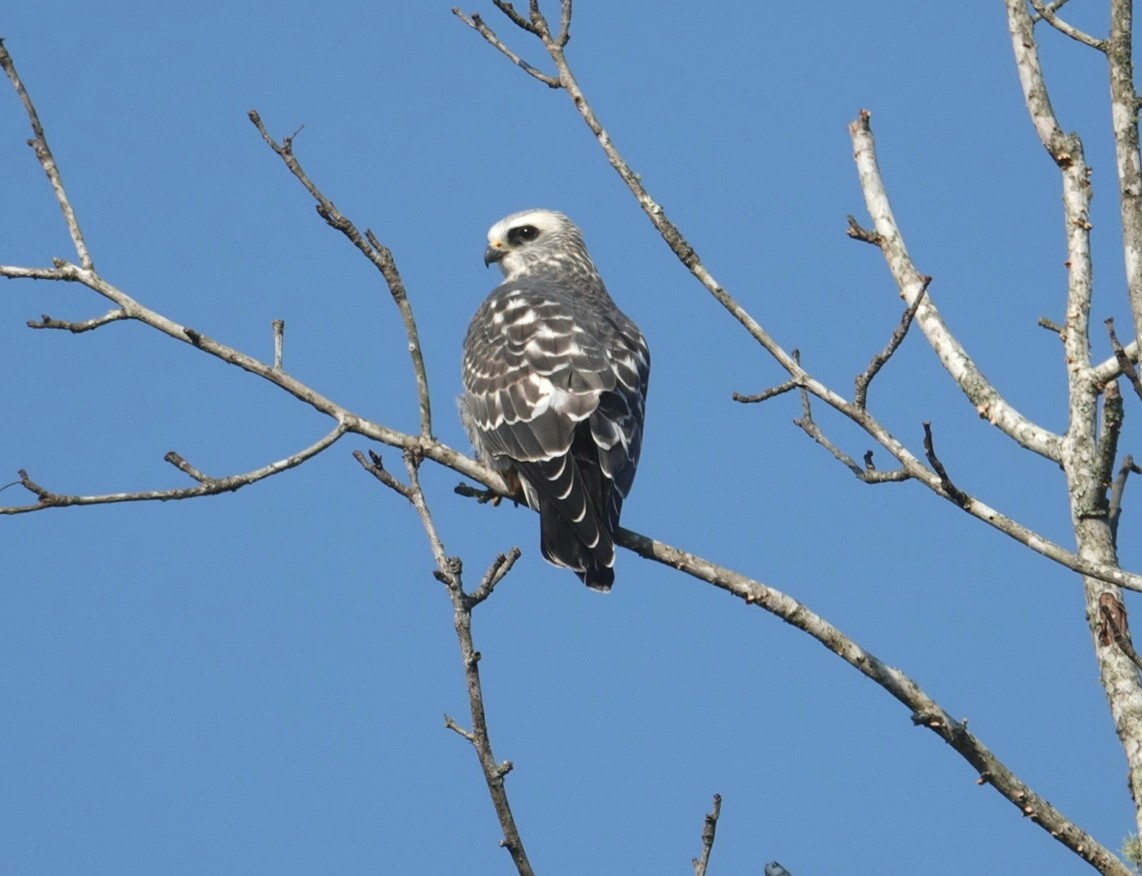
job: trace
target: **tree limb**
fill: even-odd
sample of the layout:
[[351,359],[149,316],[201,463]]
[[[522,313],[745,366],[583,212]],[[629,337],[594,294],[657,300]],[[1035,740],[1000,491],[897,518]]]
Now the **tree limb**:
[[1114,135],[1118,189],[1128,296],[1136,338],[1142,338],[1142,212],[1142,158],[1140,154],[1138,123],[1138,97],[1134,82],[1132,0],[1111,0],[1109,37],[1106,46],[1111,98],[1111,118]]
[[[1024,0],[1005,0],[1013,51],[1027,110],[1041,142],[1061,174],[1068,271],[1066,311],[1063,337],[1068,390],[1068,424],[1060,450],[1078,553],[1101,563],[1117,564],[1116,530],[1108,516],[1107,484],[1110,463],[1106,461],[1107,447],[1100,448],[1097,424],[1098,396],[1114,384],[1100,381],[1091,363],[1089,334],[1092,287],[1089,208],[1091,196],[1090,176],[1079,135],[1064,132],[1051,105],[1033,34],[1033,23]],[[1087,622],[1092,632],[1099,676],[1128,766],[1127,778],[1135,808],[1135,822],[1142,829],[1142,680],[1124,648],[1107,646],[1097,634],[1097,622],[1104,600],[1122,601],[1119,588],[1102,579],[1084,575],[1083,586]],[[1123,219],[1126,249],[1142,247],[1142,224],[1142,218]],[[1104,445],[1114,444],[1113,408],[1105,423]],[[1129,48],[1129,35],[1117,35],[1118,46]],[[1121,111],[1122,92],[1114,109],[1116,129]],[[1131,124],[1136,126],[1135,107],[1130,107]],[[1112,37],[1123,24],[1112,21]],[[1137,161],[1137,134],[1134,130],[1134,157]],[[1123,151],[1119,148],[1120,170]]]
[[1100,40],[1069,24],[1057,16],[1054,11],[1063,4],[1045,4],[1038,0],[1029,0],[1037,13],[1036,19],[1042,19],[1061,33],[1076,41],[1102,52],[1107,52],[1107,44],[1105,40]]
[[953,718],[901,671],[885,663],[794,598],[756,580],[687,552],[623,528],[617,533],[616,542],[645,558],[682,571],[767,611],[811,636],[851,666],[876,683],[910,710],[913,724],[927,728],[946,742],[978,771],[980,784],[990,784],[1025,816],[1102,873],[1117,876],[1130,876],[1130,872],[1115,855],[1070,821],[1007,768],[967,727],[967,723]]
[[940,362],[982,418],[986,419],[1022,446],[1055,462],[1059,461],[1060,437],[1034,423],[1011,406],[978,368],[944,322],[930,295],[924,294],[930,280],[915,269],[895,220],[878,164],[868,111],[863,110],[849,127],[854,147],[854,156],[867,209],[872,219],[884,258],[905,302],[915,306],[915,318]]
[[907,305],[898,325],[894,330],[885,348],[874,356],[866,370],[856,377],[855,382],[854,404],[862,408],[866,407],[868,388],[872,381],[902,343],[911,325],[917,310],[924,299],[932,279],[929,275],[923,278],[924,284],[912,303]]
[[[1116,334],[1113,318],[1106,318],[1105,323],[1112,348],[1120,373],[1127,378],[1141,401],[1142,399],[1142,381],[1129,353],[1123,348]],[[1102,382],[1107,386],[1111,385],[1113,378]],[[1135,346],[1135,359],[1137,354],[1136,345]],[[1139,238],[1142,240],[1142,233]]]
[[415,376],[420,415],[421,434],[426,438],[432,435],[431,408],[426,371],[418,332],[406,290],[390,250],[380,242],[368,228],[363,236],[349,219],[343,215],[309,178],[302,168],[293,151],[293,135],[287,137],[279,144],[268,133],[258,113],[252,109],[248,115],[266,143],[283,161],[290,171],[316,201],[318,213],[329,225],[342,233],[380,272],[400,313],[409,343],[408,348]]
[[706,876],[709,861],[715,838],[717,823],[720,813],[722,799],[720,794],[714,793],[713,798],[713,809],[705,816],[701,838],[702,842],[702,850],[700,856],[691,860],[695,876]]
[[14,62],[0,37],[0,65],[11,82],[24,107],[33,132],[33,139],[28,141],[48,179],[64,218],[81,266],[92,270],[93,264],[76,215],[64,188],[60,172],[50,148],[33,102],[15,68]]
[[163,458],[200,483],[197,487],[94,495],[71,495],[54,493],[31,480],[26,471],[19,470],[19,484],[38,498],[36,504],[30,505],[0,507],[0,515],[12,515],[59,507],[108,504],[139,501],[170,501],[231,492],[295,467],[312,458],[331,446],[348,431],[348,427],[339,422],[334,429],[315,443],[288,457],[247,473],[215,478],[204,475],[172,450]]
[[510,561],[502,555],[494,562],[476,591],[470,595],[464,592],[462,580],[462,565],[459,558],[448,556],[438,533],[419,479],[420,453],[406,450],[404,457],[409,480],[408,497],[418,513],[437,567],[435,576],[445,585],[452,603],[454,628],[460,648],[472,721],[472,730],[463,730],[446,716],[446,725],[469,741],[476,752],[503,835],[501,845],[507,849],[520,876],[533,876],[533,872],[511,809],[504,782],[505,777],[512,768],[510,760],[499,764],[495,761],[488,728],[479,669],[480,654],[475,648],[472,633],[472,610],[490,595],[495,585],[507,574],[519,553],[516,548]]

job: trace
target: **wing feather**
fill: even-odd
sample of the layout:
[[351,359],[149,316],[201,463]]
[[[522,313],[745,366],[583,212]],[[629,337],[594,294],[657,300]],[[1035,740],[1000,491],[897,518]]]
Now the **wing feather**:
[[649,370],[649,351],[636,326],[612,305],[604,313],[552,282],[523,277],[495,289],[474,317],[464,345],[462,415],[479,456],[500,469],[514,469],[520,476],[528,503],[541,513],[541,547],[548,560],[575,569],[588,585],[607,590],[613,578],[614,546],[612,534],[617,528],[623,500],[630,491],[640,452]]

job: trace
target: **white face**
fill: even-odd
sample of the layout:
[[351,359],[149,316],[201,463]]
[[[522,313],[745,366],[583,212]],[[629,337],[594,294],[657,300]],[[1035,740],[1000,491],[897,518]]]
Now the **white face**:
[[485,253],[485,260],[488,264],[497,260],[503,273],[507,278],[518,274],[546,248],[547,238],[558,235],[573,227],[568,219],[560,213],[547,210],[528,210],[508,216],[494,224],[488,231],[488,247]]

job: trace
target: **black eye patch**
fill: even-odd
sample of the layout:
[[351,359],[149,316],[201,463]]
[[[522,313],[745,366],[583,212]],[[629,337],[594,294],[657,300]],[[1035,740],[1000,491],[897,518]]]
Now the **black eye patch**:
[[539,236],[540,232],[538,228],[532,225],[522,225],[510,229],[507,234],[507,241],[510,245],[515,246],[535,240]]

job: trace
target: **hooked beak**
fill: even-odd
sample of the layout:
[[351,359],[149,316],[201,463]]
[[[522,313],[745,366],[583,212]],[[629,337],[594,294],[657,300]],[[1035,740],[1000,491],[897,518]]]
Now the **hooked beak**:
[[494,244],[487,247],[484,254],[484,261],[485,267],[489,267],[492,263],[497,263],[503,259],[507,253],[502,244]]

